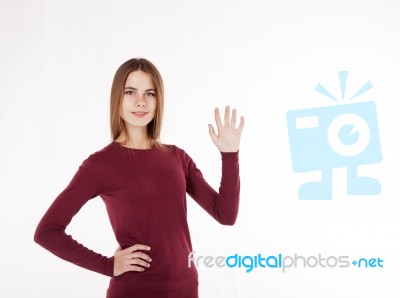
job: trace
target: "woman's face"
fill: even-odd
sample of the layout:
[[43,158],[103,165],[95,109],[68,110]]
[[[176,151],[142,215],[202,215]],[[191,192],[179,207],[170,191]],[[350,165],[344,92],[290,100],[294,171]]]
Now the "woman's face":
[[128,126],[139,127],[145,127],[154,119],[157,102],[156,91],[151,76],[147,73],[139,70],[130,73],[127,78],[124,89],[124,94],[122,104],[122,114],[121,116]]

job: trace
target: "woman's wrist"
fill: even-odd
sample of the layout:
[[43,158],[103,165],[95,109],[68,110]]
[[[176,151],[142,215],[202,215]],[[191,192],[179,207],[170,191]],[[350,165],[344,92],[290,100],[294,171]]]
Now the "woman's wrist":
[[239,150],[235,152],[224,152],[220,151],[221,156],[222,160],[229,161],[237,161],[239,156]]

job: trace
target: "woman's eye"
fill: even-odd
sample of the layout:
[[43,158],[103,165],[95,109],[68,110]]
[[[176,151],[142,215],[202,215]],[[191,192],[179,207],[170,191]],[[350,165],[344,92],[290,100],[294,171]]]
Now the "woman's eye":
[[155,93],[147,93],[148,96],[150,96],[154,97],[155,95]]
[[130,95],[134,94],[133,93],[133,91],[125,91],[125,94]]

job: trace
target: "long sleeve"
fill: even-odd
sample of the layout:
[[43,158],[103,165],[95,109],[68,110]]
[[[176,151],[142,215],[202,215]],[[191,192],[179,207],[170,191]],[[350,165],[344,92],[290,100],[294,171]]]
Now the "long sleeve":
[[65,232],[66,227],[71,221],[73,217],[87,201],[99,195],[102,190],[102,182],[96,160],[93,154],[84,160],[68,185],[56,198],[44,215],[40,221],[34,234],[34,241],[55,255],[65,260],[92,271],[112,277],[113,275],[114,257],[107,257],[93,251],[78,242]]
[[235,152],[221,152],[222,168],[222,175],[219,190],[217,193],[205,180],[201,172],[191,158],[186,153],[185,155],[188,167],[187,170],[187,184],[186,191],[192,198],[218,222],[224,225],[232,225],[236,222],[239,206],[240,188],[239,165],[239,151]]

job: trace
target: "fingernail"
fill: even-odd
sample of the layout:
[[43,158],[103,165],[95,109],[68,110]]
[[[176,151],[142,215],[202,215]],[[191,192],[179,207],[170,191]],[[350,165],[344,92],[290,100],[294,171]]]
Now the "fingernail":
[[152,248],[148,247],[148,251],[149,250]]

